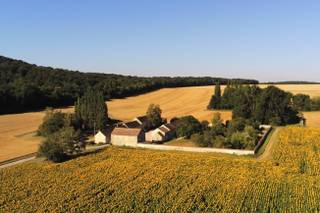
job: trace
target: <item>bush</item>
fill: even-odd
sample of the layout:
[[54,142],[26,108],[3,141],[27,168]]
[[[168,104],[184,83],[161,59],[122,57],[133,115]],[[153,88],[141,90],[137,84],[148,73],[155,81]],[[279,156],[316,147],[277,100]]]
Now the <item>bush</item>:
[[55,162],[62,162],[67,159],[67,155],[64,152],[62,145],[57,142],[56,137],[52,136],[47,139],[43,141],[43,142],[40,146],[38,151],[38,155],[41,156],[45,157],[49,160]]
[[187,116],[179,118],[177,128],[177,134],[179,137],[183,137],[190,138],[192,134],[198,133],[201,132],[202,128],[201,129],[201,124],[197,119],[192,116]]
[[65,122],[65,114],[59,111],[56,112],[51,109],[47,109],[46,112],[46,113],[43,119],[43,123],[39,126],[38,130],[38,134],[42,136],[48,136],[58,131],[64,126]]
[[38,154],[45,157],[49,160],[55,162],[61,162],[65,160],[69,157],[74,154],[80,153],[85,147],[85,145],[83,141],[82,140],[80,133],[75,131],[72,127],[66,127],[55,133],[48,136],[39,147]]

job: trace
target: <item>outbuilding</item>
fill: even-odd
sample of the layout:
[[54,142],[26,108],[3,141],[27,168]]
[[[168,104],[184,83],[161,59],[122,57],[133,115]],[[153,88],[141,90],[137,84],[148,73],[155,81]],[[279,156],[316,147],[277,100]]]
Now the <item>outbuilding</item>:
[[175,137],[176,132],[175,131],[175,126],[169,123],[165,124],[164,124],[157,128],[153,130],[151,130],[145,133],[145,135],[146,141],[151,142],[162,142],[170,140]]
[[103,131],[99,130],[98,133],[95,134],[94,139],[94,143],[97,144],[102,144],[100,143],[106,144],[108,142],[107,139],[106,133]]
[[137,146],[138,142],[143,142],[145,139],[143,131],[139,128],[133,128],[115,127],[111,134],[111,143],[112,145],[121,146]]

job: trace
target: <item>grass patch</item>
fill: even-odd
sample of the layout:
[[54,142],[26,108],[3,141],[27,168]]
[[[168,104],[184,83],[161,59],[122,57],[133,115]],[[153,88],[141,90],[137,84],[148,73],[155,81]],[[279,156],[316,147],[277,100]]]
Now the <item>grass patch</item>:
[[274,127],[268,135],[265,141],[258,151],[256,155],[257,157],[263,154],[266,148],[266,147],[268,144],[273,135],[274,131],[275,133],[276,127]]

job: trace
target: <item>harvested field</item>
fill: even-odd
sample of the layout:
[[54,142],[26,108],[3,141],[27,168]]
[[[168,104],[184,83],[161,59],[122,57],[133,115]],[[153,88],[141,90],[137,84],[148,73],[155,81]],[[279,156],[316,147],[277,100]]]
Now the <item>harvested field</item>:
[[4,115],[0,116],[0,161],[6,160],[12,158],[31,153],[36,151],[39,143],[41,141],[41,137],[35,137],[35,132],[39,124],[41,123],[44,113],[37,112],[35,113],[28,113],[8,115]]
[[[320,97],[320,84],[299,84],[295,85],[285,84],[281,84],[277,85],[274,85],[281,89],[292,93],[295,94],[296,94],[300,93],[309,95],[312,97]],[[269,85],[265,84],[260,84],[260,87],[263,88],[267,87]]]
[[320,111],[317,111],[313,112],[303,112],[304,116],[306,119],[306,123],[308,127],[315,127],[319,128],[320,126]]
[[[210,121],[214,112],[205,109],[213,92],[215,86],[203,86],[201,87],[187,87],[162,89],[142,95],[121,99],[116,99],[108,102],[109,113],[112,118],[123,120],[130,120],[139,115],[143,115],[146,111],[147,107],[151,103],[159,104],[163,112],[163,116],[169,119],[176,116],[193,115],[200,120],[206,120]],[[26,113],[5,115],[0,115],[0,161],[1,161],[36,151],[41,139],[40,137],[35,137],[34,134],[41,122],[45,112]],[[275,85],[280,88],[295,93],[303,93],[308,94],[313,97],[320,96],[320,84],[318,85]],[[305,115],[307,119],[307,125],[311,127],[320,127],[320,112],[306,112]],[[221,111],[222,119],[226,120],[231,118],[231,111]],[[63,111],[72,112],[74,108],[71,107],[63,109]],[[261,85],[262,88],[267,85]]]
[[[111,117],[116,118],[122,120],[130,120],[136,116],[145,114],[147,108],[150,103],[159,104],[163,112],[163,117],[170,119],[176,117],[187,115],[191,115],[195,116],[198,120],[206,120],[210,121],[214,112],[206,109],[211,96],[213,94],[214,86],[206,86],[202,87],[193,87],[171,88],[163,89],[145,94],[137,96],[127,98],[123,99],[119,99],[113,100],[108,102],[109,113]],[[231,111],[218,111],[221,113],[222,119],[226,120],[231,118]]]
[[[40,143],[43,138],[35,135],[37,130],[42,121],[45,112],[32,112],[30,113],[11,114],[5,115],[0,115],[0,162],[6,160],[37,151],[38,147]],[[65,111],[70,111],[70,107],[62,110]]]

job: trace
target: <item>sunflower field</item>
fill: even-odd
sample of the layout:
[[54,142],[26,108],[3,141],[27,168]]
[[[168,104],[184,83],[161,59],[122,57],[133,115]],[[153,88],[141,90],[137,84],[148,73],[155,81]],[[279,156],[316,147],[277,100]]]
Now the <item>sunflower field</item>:
[[168,212],[314,212],[320,212],[320,129],[316,129],[296,127],[287,127],[280,130],[278,140],[274,147],[272,160],[264,161],[259,161],[253,157],[241,157],[215,154],[174,152],[110,147],[103,151],[58,164],[47,162],[31,162],[0,170],[0,212]]

